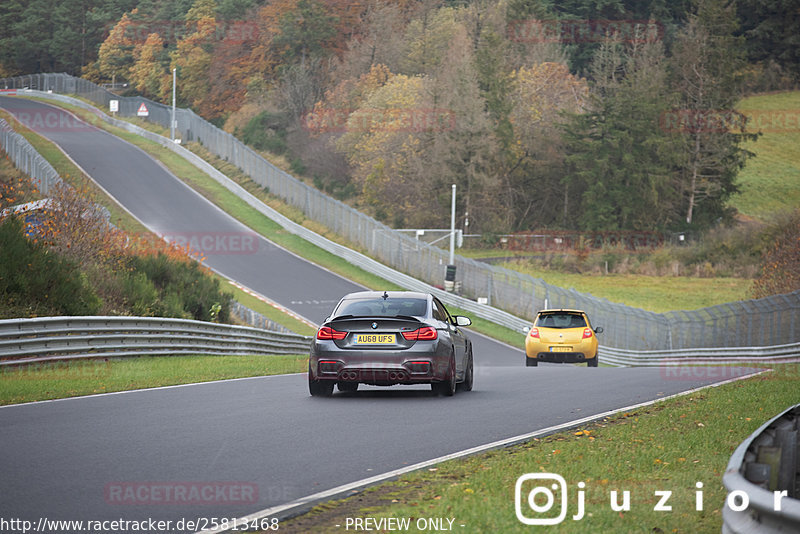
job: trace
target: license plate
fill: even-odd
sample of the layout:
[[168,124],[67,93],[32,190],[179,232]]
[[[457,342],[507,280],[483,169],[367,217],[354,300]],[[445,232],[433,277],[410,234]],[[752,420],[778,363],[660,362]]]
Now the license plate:
[[572,352],[572,347],[566,346],[552,346],[554,347],[550,347],[551,352]]
[[395,344],[395,334],[358,334],[356,338],[356,344]]

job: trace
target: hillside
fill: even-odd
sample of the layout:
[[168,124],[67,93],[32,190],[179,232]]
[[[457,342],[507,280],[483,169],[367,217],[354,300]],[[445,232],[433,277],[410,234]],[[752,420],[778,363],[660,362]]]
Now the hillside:
[[738,108],[747,115],[757,119],[761,124],[761,128],[754,127],[753,131],[761,130],[762,134],[757,141],[744,143],[745,148],[755,153],[755,157],[750,159],[739,175],[741,192],[731,198],[731,204],[746,218],[769,223],[777,213],[800,208],[800,91],[760,95],[743,99]]

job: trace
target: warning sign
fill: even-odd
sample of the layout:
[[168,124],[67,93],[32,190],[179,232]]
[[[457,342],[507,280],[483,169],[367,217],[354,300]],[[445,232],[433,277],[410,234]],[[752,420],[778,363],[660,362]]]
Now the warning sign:
[[149,112],[145,104],[146,103],[141,103],[141,104],[138,109],[137,114],[139,116],[140,116],[144,117],[149,116]]

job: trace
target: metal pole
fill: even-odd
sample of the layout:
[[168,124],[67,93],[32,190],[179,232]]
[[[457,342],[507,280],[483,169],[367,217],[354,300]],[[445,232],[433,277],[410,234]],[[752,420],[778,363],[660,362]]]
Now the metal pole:
[[451,221],[450,247],[449,252],[449,266],[454,264],[455,232],[455,224],[456,202],[456,184],[452,184]]
[[171,124],[170,132],[171,134],[171,139],[174,143],[175,139],[175,123],[176,101],[176,68],[173,68],[173,76],[172,99]]

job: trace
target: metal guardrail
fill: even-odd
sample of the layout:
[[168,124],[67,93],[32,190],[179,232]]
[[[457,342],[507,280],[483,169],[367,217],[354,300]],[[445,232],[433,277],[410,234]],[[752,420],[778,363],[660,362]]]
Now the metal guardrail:
[[787,410],[763,425],[740,445],[732,455],[723,478],[723,483],[728,493],[722,513],[723,523],[722,534],[747,534],[800,533],[800,477],[798,471],[800,464],[798,448],[798,433],[800,429],[800,404]]
[[647,351],[634,351],[602,346],[598,347],[598,356],[601,363],[616,366],[644,366],[657,367],[706,364],[740,364],[744,362],[778,362],[800,358],[800,343],[763,347],[698,348],[694,349]]
[[31,361],[66,360],[76,358],[90,358],[190,354],[303,354],[308,352],[311,338],[295,334],[272,332],[251,327],[237,326],[182,319],[137,317],[87,316],[67,316],[0,320],[0,367]]

